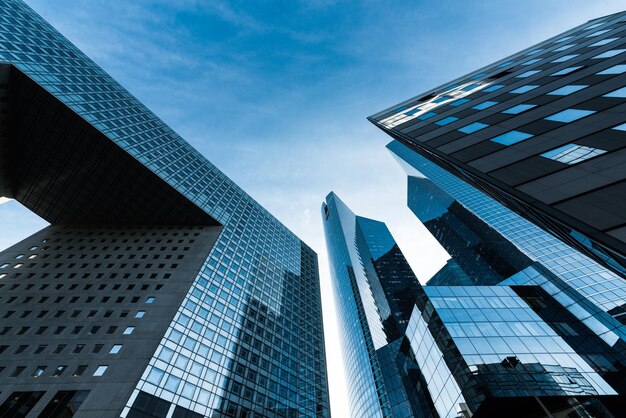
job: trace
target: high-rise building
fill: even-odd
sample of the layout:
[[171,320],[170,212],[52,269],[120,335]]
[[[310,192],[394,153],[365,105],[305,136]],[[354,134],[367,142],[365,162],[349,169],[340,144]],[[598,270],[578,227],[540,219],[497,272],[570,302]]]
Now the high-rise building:
[[377,126],[390,135],[566,242],[622,275],[626,275],[626,121],[626,11],[590,21],[520,52],[374,115],[368,118]]
[[322,214],[330,265],[348,393],[350,413],[351,417],[426,417],[426,405],[417,401],[404,390],[403,376],[398,367],[399,349],[416,300],[423,291],[418,281],[385,224],[380,222],[355,215],[334,193],[330,193],[322,207]]
[[0,0],[0,195],[15,199],[52,225],[0,253],[0,417],[122,417],[127,418],[204,417],[329,417],[329,408],[317,258],[313,251],[23,2],[17,0]]

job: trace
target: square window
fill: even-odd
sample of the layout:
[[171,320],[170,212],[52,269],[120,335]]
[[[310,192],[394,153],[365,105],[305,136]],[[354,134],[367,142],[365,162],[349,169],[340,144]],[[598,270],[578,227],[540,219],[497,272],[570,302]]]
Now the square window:
[[530,70],[515,76],[518,78],[526,78],[541,72],[541,70]]
[[537,106],[538,105],[530,104],[521,104],[512,107],[503,111],[502,112],[502,113],[509,114],[519,114],[523,112],[531,109]]
[[547,93],[549,95],[568,95],[588,87],[588,85],[567,85],[560,88]]
[[527,92],[539,87],[538,85],[524,85],[526,86],[522,86],[514,90],[510,91],[510,93],[517,94],[519,94]]
[[621,65],[616,65],[607,69],[604,70],[597,73],[598,75],[602,75],[621,74],[625,72],[626,72],[626,64],[619,64]]
[[505,86],[503,85],[492,85],[483,89],[484,92],[492,92],[497,90]]
[[581,68],[584,68],[581,66],[577,66],[573,67],[569,67],[556,72],[552,74],[549,75],[551,76],[559,76],[566,75],[575,71]]
[[499,143],[506,146],[514,144],[525,140],[532,137],[534,135],[514,130],[490,139],[493,142]]
[[151,383],[155,385],[159,385],[164,375],[165,374],[163,370],[156,368],[152,368],[146,379],[149,383]]
[[93,376],[102,376],[106,371],[108,367],[107,365],[99,365],[96,370],[93,374]]
[[589,47],[593,47],[602,46],[612,42],[618,39],[619,38],[607,38],[609,39],[604,39],[597,42],[593,44],[589,45]]
[[593,57],[591,58],[595,59],[608,58],[613,57],[620,54],[625,51],[626,51],[626,49],[619,49],[615,50],[610,50],[600,54]]
[[489,126],[489,125],[483,123],[477,122],[475,122],[458,129],[458,131],[468,134],[470,134],[483,129]]
[[440,126],[444,126],[458,120],[458,118],[456,117],[451,116],[444,118],[436,122],[435,123],[435,124]]
[[543,119],[558,122],[568,123],[577,120],[595,113],[595,111],[579,109],[567,109],[552,115]]
[[578,54],[574,54],[570,55],[566,55],[556,59],[551,62],[555,63],[564,62],[569,60],[573,58],[578,56]]
[[483,110],[492,106],[498,104],[498,102],[492,101],[485,101],[474,106],[471,108],[478,110]]

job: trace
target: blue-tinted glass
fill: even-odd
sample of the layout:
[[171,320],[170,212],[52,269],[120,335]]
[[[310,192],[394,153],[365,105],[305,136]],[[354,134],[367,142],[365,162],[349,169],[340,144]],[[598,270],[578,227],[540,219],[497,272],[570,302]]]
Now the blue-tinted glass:
[[527,61],[523,63],[521,64],[525,66],[527,65],[531,65],[537,62],[541,61],[542,60],[538,58],[536,59],[532,59]]
[[585,88],[589,86],[586,85],[567,85],[560,88],[547,93],[549,95],[567,95],[576,92]]
[[478,110],[482,110],[490,107],[494,105],[498,104],[498,102],[492,101],[485,101],[474,106],[471,108]]
[[540,70],[530,70],[515,76],[518,78],[524,78],[529,77],[538,73],[542,71]]
[[595,113],[596,112],[591,110],[575,109],[567,109],[557,113],[545,118],[547,120],[566,123],[574,121]]
[[590,45],[589,46],[589,47],[593,47],[602,46],[612,42],[618,39],[619,38],[611,38],[607,39],[604,39]]
[[470,77],[470,79],[477,79],[485,76],[485,73],[480,73]]
[[534,135],[514,130],[490,139],[491,141],[505,145],[511,145],[525,140],[532,137]]
[[501,68],[506,67],[512,64],[515,61],[507,61],[505,62],[500,64],[496,67]]
[[487,127],[488,127],[488,125],[483,123],[477,122],[470,124],[458,129],[460,131],[469,134],[478,131]]
[[455,106],[453,107],[459,106],[466,103],[470,101],[470,99],[462,98],[464,99],[459,99],[451,103],[450,102],[450,106]]
[[626,72],[626,64],[619,64],[604,70],[597,73],[599,75],[620,74]]
[[537,50],[533,50],[527,53],[526,55],[533,55],[538,53],[542,51],[542,49],[535,49]]
[[572,47],[577,46],[573,44],[566,44],[568,45],[564,45],[554,50],[554,52],[558,52],[563,51]]
[[453,122],[459,119],[459,118],[451,116],[444,118],[434,123],[440,126],[443,126]]
[[577,56],[578,56],[578,54],[575,54],[571,55],[566,55],[556,59],[551,62],[564,62],[569,60]]
[[510,91],[510,93],[518,94],[525,93],[539,87],[538,85],[524,85],[526,86],[522,86],[514,90]]
[[613,129],[622,131],[626,131],[626,123],[622,124],[621,124],[612,128]]
[[623,87],[619,89],[609,93],[605,94],[604,97],[611,97],[626,98],[626,87]]
[[578,66],[574,67],[569,67],[556,72],[550,75],[553,76],[559,76],[568,74],[581,68],[583,67],[581,66]]
[[423,120],[425,120],[432,117],[437,115],[437,113],[433,112],[428,112],[423,114],[419,116],[418,115],[418,119]]
[[605,30],[603,30],[597,31],[586,36],[587,37],[593,37],[598,36],[605,33],[609,31],[609,29]]
[[606,153],[606,151],[601,149],[575,144],[568,144],[541,154],[541,156],[547,158],[567,164],[572,165],[579,163],[599,155]]
[[537,106],[538,105],[530,104],[521,104],[512,107],[503,111],[502,112],[502,113],[511,114],[518,114],[530,109],[531,109]]
[[562,38],[561,38],[553,42],[557,43],[560,43],[570,39],[574,37],[572,36],[567,36]]
[[491,86],[485,88],[483,91],[488,92],[492,92],[497,90],[505,86],[503,85],[491,85]]
[[626,49],[618,49],[616,50],[610,50],[593,57],[595,59],[605,58],[609,58],[620,54],[626,51]]

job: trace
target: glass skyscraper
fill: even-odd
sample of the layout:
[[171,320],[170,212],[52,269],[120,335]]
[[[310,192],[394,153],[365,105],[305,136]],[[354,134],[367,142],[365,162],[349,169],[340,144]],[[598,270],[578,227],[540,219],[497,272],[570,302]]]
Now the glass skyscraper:
[[52,224],[0,254],[0,416],[5,417],[232,417],[329,417],[329,408],[317,258],[314,252],[177,134],[25,4],[18,0],[0,0],[0,195],[13,198]]
[[384,223],[355,215],[334,193],[330,193],[322,207],[322,213],[337,313],[341,346],[345,368],[351,417],[402,417],[425,416],[422,411],[423,405],[413,401],[405,391],[401,373],[398,364],[399,349],[416,300],[423,292],[417,279]]
[[626,180],[624,147],[626,142],[626,11],[593,20],[379,113],[369,118],[374,124],[393,137],[443,167],[602,264],[626,277]]

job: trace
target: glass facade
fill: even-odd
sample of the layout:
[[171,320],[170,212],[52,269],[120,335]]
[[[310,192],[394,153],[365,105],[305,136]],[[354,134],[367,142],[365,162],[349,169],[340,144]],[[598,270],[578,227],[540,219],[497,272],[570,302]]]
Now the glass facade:
[[350,414],[355,417],[406,417],[421,416],[421,406],[411,402],[405,391],[401,373],[396,362],[400,343],[406,329],[415,301],[423,292],[419,283],[384,223],[355,215],[334,193],[330,193],[322,207],[322,213],[339,325],[339,331],[349,398]]
[[[10,64],[63,104],[125,154],[148,169],[151,176],[162,181],[222,226],[219,236],[192,283],[185,289],[183,299],[124,409],[119,411],[122,417],[138,416],[151,408],[188,412],[192,416],[292,416],[329,417],[329,410],[317,258],[314,252],[197,151],[24,3],[17,0],[1,0],[0,5],[0,62]],[[102,378],[116,369],[110,365]],[[74,396],[64,395],[67,403]]]
[[[624,122],[624,93],[625,79],[626,11],[593,20],[370,117],[370,121],[394,138],[486,193],[512,210],[624,277],[626,273],[626,175],[621,169],[626,163],[624,148],[626,133],[619,128]],[[422,118],[426,111],[430,118]]]

